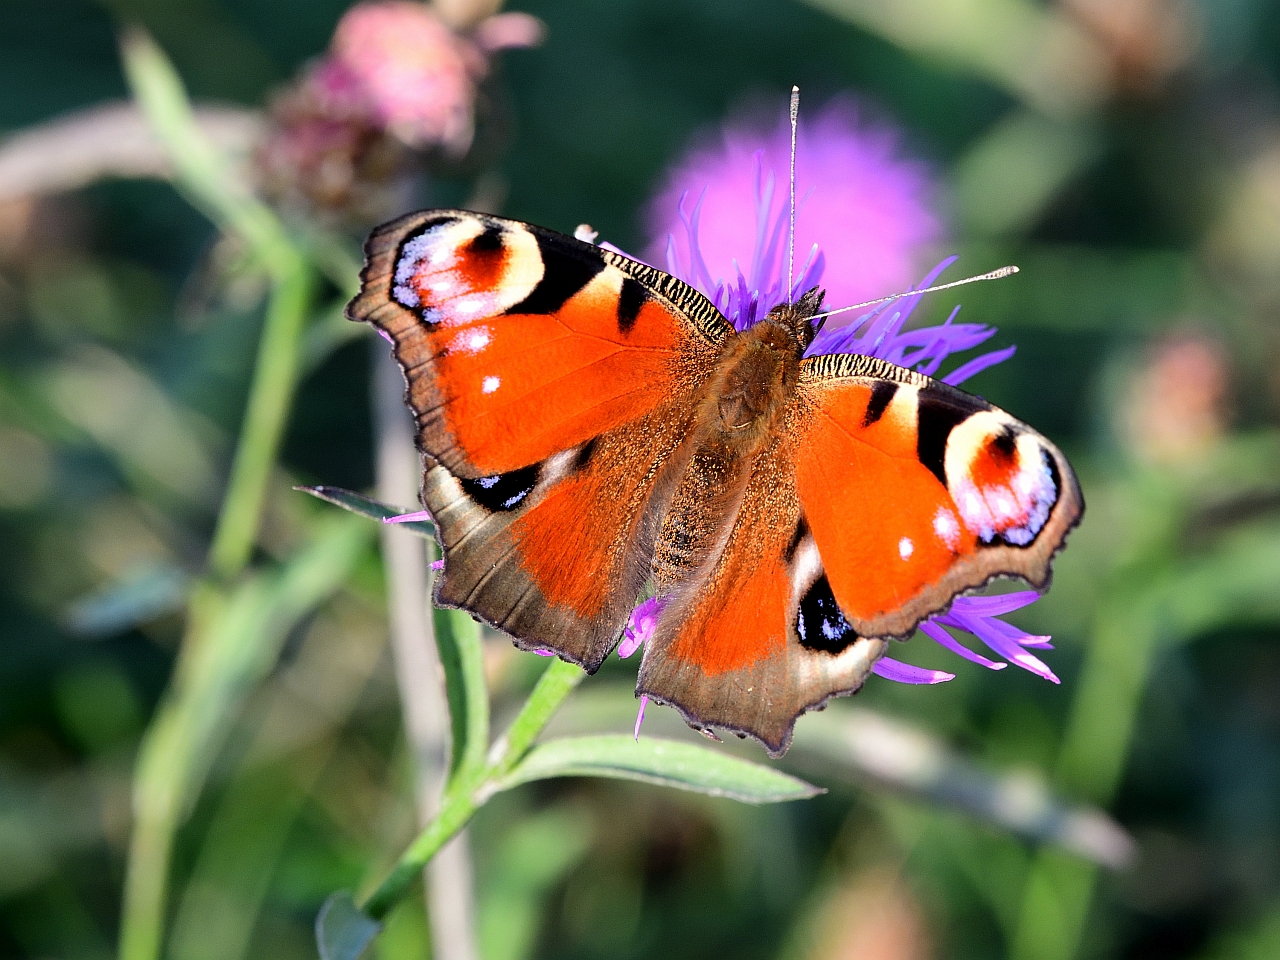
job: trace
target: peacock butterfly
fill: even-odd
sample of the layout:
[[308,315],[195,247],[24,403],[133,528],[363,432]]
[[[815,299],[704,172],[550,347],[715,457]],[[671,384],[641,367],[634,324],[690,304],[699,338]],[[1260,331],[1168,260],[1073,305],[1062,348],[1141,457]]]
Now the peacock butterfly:
[[1048,583],[1052,558],[1084,510],[1073,470],[1053,443],[997,407],[932,378],[866,355],[805,356],[824,297],[816,287],[739,333],[700,292],[668,274],[609,250],[529,224],[466,211],[428,209],[375,229],[367,242],[362,287],[347,313],[387,334],[405,376],[424,466],[422,501],[433,518],[445,561],[435,592],[436,603],[461,608],[509,634],[521,649],[549,650],[593,673],[616,645],[638,598],[650,591],[667,600],[640,666],[637,693],[674,706],[697,729],[721,728],[758,738],[774,757],[786,751],[797,715],[860,687],[891,638],[907,638],[922,620],[947,609],[956,596],[1000,576],[1018,576],[1040,589]]

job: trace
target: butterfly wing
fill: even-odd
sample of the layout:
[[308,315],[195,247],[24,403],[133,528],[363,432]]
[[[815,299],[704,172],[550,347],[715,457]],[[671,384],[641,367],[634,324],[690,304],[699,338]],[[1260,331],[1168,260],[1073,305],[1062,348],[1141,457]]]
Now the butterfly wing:
[[823,576],[849,625],[860,635],[906,637],[921,620],[946,608],[956,595],[1000,576],[1018,576],[1040,590],[1048,585],[1052,558],[1083,513],[1083,501],[1075,475],[1062,453],[1047,439],[1000,409],[955,388],[873,358],[854,355],[831,355],[802,361],[799,402],[813,411],[806,419],[803,455],[797,458],[797,491],[805,519],[823,563]]
[[798,714],[860,687],[890,638],[906,636],[925,618],[946,609],[956,595],[1004,574],[1022,577],[1038,588],[1048,584],[1051,558],[1081,514],[1083,504],[1074,475],[1062,454],[1045,438],[982,400],[891,364],[863,356],[838,355],[802,361],[799,385],[777,443],[758,458],[722,550],[666,606],[641,666],[639,692],[678,707],[692,726],[724,728],[759,738],[775,757],[786,750]]
[[362,289],[349,308],[350,317],[371,322],[390,340],[405,375],[425,468],[423,500],[435,519],[447,562],[437,588],[437,601],[464,608],[511,634],[525,648],[547,648],[593,670],[606,655],[645,579],[653,538],[650,530],[687,427],[694,394],[713,367],[731,328],[704,296],[672,277],[610,251],[523,223],[463,211],[435,210],[410,215],[376,230],[367,243]]
[[849,635],[838,647],[814,649],[812,628],[808,645],[797,628],[800,602],[820,560],[804,525],[796,492],[797,431],[802,425],[798,408],[791,413],[777,443],[757,458],[743,491],[737,513],[728,519],[721,552],[707,559],[685,587],[672,593],[644,653],[636,692],[677,708],[691,726],[705,730],[715,727],[758,738],[775,758],[787,750],[796,717],[834,694],[858,689],[887,646],[886,641]]

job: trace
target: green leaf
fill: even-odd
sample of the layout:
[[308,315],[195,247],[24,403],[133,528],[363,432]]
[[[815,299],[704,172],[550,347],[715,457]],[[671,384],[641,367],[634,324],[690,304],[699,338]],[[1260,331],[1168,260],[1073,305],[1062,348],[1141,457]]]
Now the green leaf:
[[349,891],[339,891],[328,898],[317,915],[315,929],[318,950],[321,960],[356,960],[381,930],[382,925],[356,906]]
[[489,699],[483,671],[483,654],[479,624],[463,610],[435,608],[432,612],[436,643],[443,673],[451,723],[452,741],[449,776],[451,781],[462,771],[473,772],[483,767],[488,746],[489,724]]
[[[371,498],[338,487],[324,486],[297,486],[295,490],[308,493],[318,498],[347,510],[380,522],[391,517],[402,515],[405,511],[389,506]],[[408,530],[425,538],[434,538],[434,526],[428,521],[413,521],[396,524],[397,528]]]
[[176,168],[176,183],[189,199],[220,226],[244,236],[278,280],[295,270],[303,257],[276,216],[232,169],[195,122],[185,89],[173,65],[146,32],[132,27],[121,36],[121,47],[126,76],[135,99],[152,128],[165,147]]
[[722,752],[698,745],[653,738],[636,741],[628,735],[599,735],[557,739],[534,747],[501,784],[502,789],[541,779],[568,776],[594,776],[639,781],[757,804],[804,799],[822,793],[821,789],[775,769],[734,757]]

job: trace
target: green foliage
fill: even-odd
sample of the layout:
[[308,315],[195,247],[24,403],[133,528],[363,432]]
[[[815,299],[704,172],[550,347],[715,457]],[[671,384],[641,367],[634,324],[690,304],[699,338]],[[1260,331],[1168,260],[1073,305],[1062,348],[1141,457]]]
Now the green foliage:
[[357,908],[350,894],[346,892],[339,892],[332,895],[321,908],[316,919],[316,939],[321,960],[355,960],[372,941],[381,929],[381,925]]
[[[1079,466],[1090,511],[1058,563],[1053,591],[1018,622],[1054,637],[1061,686],[964,665],[953,683],[921,691],[872,682],[857,701],[801,720],[785,763],[693,738],[671,712],[653,708],[636,743],[631,671],[611,660],[586,687],[577,667],[524,656],[456,610],[430,617],[442,668],[444,791],[427,813],[386,650],[385,567],[373,548],[381,519],[403,510],[332,486],[304,488],[355,517],[291,492],[295,484],[370,482],[366,327],[342,318],[359,269],[357,237],[268,207],[187,99],[266,103],[261,77],[285,77],[320,51],[343,4],[30,4],[0,10],[6,76],[0,154],[0,762],[0,955],[238,960],[324,956],[423,956],[436,918],[416,900],[423,865],[460,833],[476,852],[479,943],[483,960],[644,956],[831,957],[839,947],[890,942],[911,955],[911,917],[945,957],[1257,959],[1277,953],[1277,640],[1280,635],[1280,435],[1276,415],[1275,131],[1276,17],[1262,5],[1204,5],[1198,25],[1182,19],[1185,4],[1137,4],[1156,13],[1116,48],[1090,4],[836,0],[524,5],[550,27],[545,49],[510,55],[484,92],[508,157],[429,173],[418,185],[423,205],[508,193],[503,212],[567,230],[585,219],[625,249],[642,246],[636,211],[675,151],[754,92],[853,90],[902,121],[949,196],[955,248],[973,271],[1017,261],[1019,277],[965,292],[966,318],[995,325],[1020,354],[975,383],[979,391],[1055,437]],[[38,201],[6,191],[23,128],[128,93],[163,152],[158,185],[115,167],[89,188]],[[1202,443],[1173,454],[1155,449],[1140,405],[1160,345],[1186,335],[1218,345],[1229,404]],[[108,9],[152,29],[177,65],[138,27],[117,48]],[[899,655],[927,667],[957,664],[918,640]],[[49,166],[96,162],[78,149],[51,154]],[[1175,376],[1174,387],[1202,383],[1204,364]],[[1167,422],[1193,419],[1161,393]],[[97,146],[117,158],[134,139]],[[815,794],[807,804],[749,805]],[[431,525],[396,525],[431,541]]]
[[733,799],[747,803],[771,803],[809,798],[823,791],[796,778],[756,763],[749,763],[702,746],[647,737],[642,741],[629,738],[625,735],[602,735],[552,740],[533,749],[501,783],[504,788],[547,778],[574,776],[596,776],[635,781]]

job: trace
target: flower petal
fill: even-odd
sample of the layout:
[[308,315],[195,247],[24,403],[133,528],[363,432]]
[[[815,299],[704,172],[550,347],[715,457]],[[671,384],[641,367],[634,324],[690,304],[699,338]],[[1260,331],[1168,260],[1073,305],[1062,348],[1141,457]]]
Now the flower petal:
[[989,596],[960,596],[955,598],[950,613],[957,616],[968,615],[983,617],[999,616],[1026,607],[1039,599],[1041,594],[1034,590],[1024,590]]
[[541,20],[529,14],[517,12],[507,12],[489,17],[478,25],[475,32],[475,38],[480,47],[487,52],[513,48],[526,48],[538,46],[545,38],[546,28]]
[[968,660],[994,670],[1001,670],[1006,668],[1008,664],[990,660],[970,650],[961,644],[941,626],[931,621],[925,621],[919,625],[919,630],[947,649]]
[[634,729],[634,739],[638,742],[639,733],[643,722],[648,699],[648,695],[640,695],[640,703]]
[[386,524],[396,524],[410,522],[428,521],[429,522],[433,520],[431,513],[425,510],[383,518],[382,522]]
[[[837,101],[801,117],[796,156],[798,184],[795,247],[798,267],[801,253],[816,244],[837,269],[827,280],[829,303],[838,306],[902,290],[911,282],[923,247],[942,238],[942,223],[932,209],[933,182],[927,167],[903,155],[896,131],[865,122],[852,102]],[[715,140],[690,150],[675,166],[647,209],[649,258],[661,263],[670,235],[682,262],[687,262],[687,233],[677,212],[681,194],[704,195],[699,242],[712,282],[704,288],[700,274],[692,282],[710,297],[719,282],[733,283],[732,260],[748,266],[747,280],[761,295],[762,307],[771,291],[775,304],[785,298],[786,226],[789,220],[787,179],[790,151],[790,124],[784,111],[775,123],[760,124],[752,118],[740,118],[726,126]]]
[[999,630],[996,625],[1009,627],[996,619],[974,622],[972,631],[979,639],[997,654],[1023,668],[1056,684],[1061,682],[1058,677],[1039,659],[1026,651],[1020,642],[1006,635],[1004,631]]
[[998,364],[1012,357],[1016,351],[1016,346],[1010,346],[1001,350],[991,352],[973,359],[962,365],[942,378],[943,382],[953,385],[958,385],[985,369]]
[[667,601],[660,597],[653,597],[639,604],[633,611],[617,649],[618,656],[624,659],[630,657],[639,647],[650,639],[655,631],[658,619],[666,605]]
[[887,657],[883,657],[872,666],[872,673],[891,681],[908,684],[934,684],[954,679],[955,675],[948,672],[919,668]]

